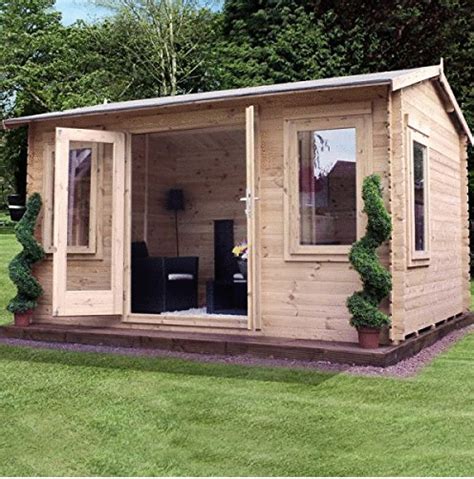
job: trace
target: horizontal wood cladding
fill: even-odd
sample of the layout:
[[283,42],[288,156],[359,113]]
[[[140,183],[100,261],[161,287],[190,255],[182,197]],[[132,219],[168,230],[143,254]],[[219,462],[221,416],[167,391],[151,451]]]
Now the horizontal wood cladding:
[[[256,166],[257,171],[259,199],[259,226],[257,232],[259,245],[260,285],[259,297],[263,331],[253,334],[292,338],[349,341],[356,341],[356,332],[349,324],[349,315],[345,306],[346,298],[361,286],[358,276],[348,262],[320,262],[311,260],[292,263],[284,260],[283,204],[284,200],[283,139],[284,118],[290,114],[310,116],[315,108],[330,113],[337,109],[339,116],[356,105],[368,105],[371,112],[372,146],[371,157],[372,171],[381,175],[384,187],[386,203],[389,204],[389,137],[387,117],[387,89],[383,87],[360,88],[296,94],[262,98],[255,103],[259,113],[259,141],[260,149]],[[179,129],[202,128],[225,129],[243,127],[248,100],[235,100],[225,103],[162,110],[145,114],[124,113],[77,119],[62,120],[60,125],[51,122],[31,127],[28,187],[31,192],[42,188],[42,132],[52,134],[55,126],[73,126],[79,128],[100,128],[137,133],[168,131]],[[220,184],[226,171],[234,180],[245,174],[244,167],[230,149],[226,165],[210,155],[206,158],[191,152],[180,156],[175,166],[167,166],[162,170],[148,166],[144,160],[146,153],[145,136],[137,137],[133,170],[134,180],[144,186],[132,189],[133,203],[141,205],[133,214],[132,238],[153,237],[155,225],[170,219],[169,213],[153,209],[163,199],[155,185],[165,184],[180,168],[183,173],[179,182],[192,199],[206,194],[195,178],[206,162],[209,166],[203,174]],[[182,254],[196,254],[196,243],[200,244],[199,248],[211,248],[208,229],[210,218],[216,215],[228,218],[229,207],[235,208],[237,226],[236,241],[246,234],[238,196],[242,187],[240,180],[227,188],[216,185],[215,191],[228,199],[229,204],[201,204],[197,202],[190,204],[189,217],[182,215],[181,222]],[[51,320],[51,261],[46,261],[35,269],[46,291],[35,317],[42,322]],[[381,261],[388,267],[390,263],[390,249],[385,246],[380,249]],[[212,276],[210,262],[203,262],[202,277]],[[161,247],[171,250],[174,241],[170,237]],[[456,181],[455,165],[452,165],[451,180]],[[145,225],[145,207],[151,223]],[[122,327],[133,327],[132,323],[122,323]],[[174,326],[162,326],[173,330]],[[145,206],[147,196],[150,202]]]
[[[430,243],[429,261],[411,268],[408,259],[411,246],[409,238],[410,224],[405,223],[404,228],[395,229],[396,243],[397,271],[403,265],[401,272],[397,274],[397,302],[395,314],[403,325],[403,329],[397,330],[395,339],[401,340],[408,335],[465,311],[469,308],[468,233],[467,210],[467,174],[465,156],[465,146],[459,133],[452,122],[432,82],[424,82],[404,90],[399,94],[402,119],[398,118],[396,165],[393,170],[394,176],[393,183],[398,192],[400,200],[405,197],[405,204],[400,204],[401,209],[413,207],[408,201],[409,175],[404,173],[411,144],[406,130],[421,125],[427,138],[428,149],[430,226]],[[410,214],[407,210],[406,221],[410,221]],[[404,148],[398,149],[402,143],[406,143]],[[398,282],[403,276],[403,283]]]
[[[297,262],[289,262],[284,260],[284,227],[283,223],[284,187],[284,118],[309,117],[326,109],[329,115],[360,110],[364,102],[369,104],[372,124],[372,145],[371,159],[373,171],[381,175],[388,205],[388,163],[387,98],[385,89],[361,89],[350,92],[342,92],[340,97],[328,92],[306,96],[304,102],[296,98],[290,107],[278,101],[260,107],[261,124],[260,131],[261,144],[259,173],[261,268],[261,284],[260,303],[263,329],[264,333],[272,336],[345,341],[356,341],[356,332],[349,324],[350,317],[345,305],[347,297],[361,287],[359,278],[347,260],[341,263],[314,260]],[[389,265],[388,247],[380,249],[382,263]],[[328,101],[331,97],[334,103],[329,106]]]

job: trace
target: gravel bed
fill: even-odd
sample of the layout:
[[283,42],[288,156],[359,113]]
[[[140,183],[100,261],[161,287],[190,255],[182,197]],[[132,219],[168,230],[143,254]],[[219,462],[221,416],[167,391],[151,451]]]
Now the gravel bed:
[[412,377],[437,356],[446,350],[465,335],[474,331],[474,324],[462,329],[454,331],[411,358],[401,361],[395,365],[384,368],[380,367],[362,366],[316,361],[291,360],[268,358],[260,358],[248,355],[233,356],[209,355],[152,349],[86,345],[70,343],[47,342],[5,338],[0,338],[0,344],[15,346],[66,351],[119,354],[117,355],[151,357],[174,358],[206,363],[234,364],[238,365],[293,368],[298,369],[310,369],[325,372],[345,372],[350,374],[366,376]]

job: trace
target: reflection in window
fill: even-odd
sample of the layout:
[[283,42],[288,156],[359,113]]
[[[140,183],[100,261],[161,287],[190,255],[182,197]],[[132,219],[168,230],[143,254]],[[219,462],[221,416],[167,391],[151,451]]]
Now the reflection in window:
[[91,148],[81,148],[77,149],[70,149],[69,154],[68,196],[68,246],[89,246],[89,241],[90,208],[91,198],[91,182],[92,152]]
[[414,172],[413,176],[414,186],[414,216],[415,230],[414,234],[415,246],[415,251],[425,251],[425,182],[424,173],[426,153],[426,147],[415,141],[413,143],[413,164]]
[[338,129],[298,132],[300,224],[300,245],[348,245],[353,243],[356,239],[356,132],[355,128]]

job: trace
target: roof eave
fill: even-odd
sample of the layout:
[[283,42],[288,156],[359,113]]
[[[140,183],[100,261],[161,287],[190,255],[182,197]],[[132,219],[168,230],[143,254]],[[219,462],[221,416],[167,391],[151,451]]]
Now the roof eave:
[[76,112],[73,110],[61,112],[57,112],[43,116],[36,115],[7,119],[2,121],[3,130],[13,129],[33,123],[69,118],[90,117],[107,115],[120,113],[144,111],[163,108],[171,108],[179,106],[193,105],[250,99],[272,96],[279,96],[294,93],[299,93],[356,88],[366,87],[389,86],[393,85],[391,79],[377,80],[370,80],[353,84],[333,86],[306,87],[300,87],[293,90],[275,91],[271,91],[259,93],[244,93],[232,95],[199,100],[190,100],[178,101],[164,105],[160,105],[152,104],[144,106],[120,106],[101,111],[81,112]]
[[465,118],[455,96],[447,79],[442,71],[439,77],[439,83],[443,90],[451,106],[452,110],[447,112],[450,114],[456,117],[456,118],[467,137],[471,145],[474,145],[474,140],[473,135]]
[[429,79],[433,80],[437,79],[449,104],[451,105],[452,110],[447,112],[454,117],[467,137],[471,145],[474,145],[473,135],[470,129],[459,105],[444,73],[443,63],[442,59],[439,65],[432,66],[421,68],[401,76],[392,80],[392,91],[396,91]]
[[430,66],[426,67],[418,68],[410,72],[392,79],[392,91],[396,91],[426,80],[438,77],[442,72],[442,64],[438,65]]

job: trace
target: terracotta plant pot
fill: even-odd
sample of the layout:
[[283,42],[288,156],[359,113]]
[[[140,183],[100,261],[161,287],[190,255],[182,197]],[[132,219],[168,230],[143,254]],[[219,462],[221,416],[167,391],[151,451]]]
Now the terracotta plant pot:
[[14,320],[15,326],[22,327],[26,327],[30,325],[31,323],[33,311],[29,310],[22,313],[15,313],[14,316]]
[[359,347],[366,349],[375,349],[379,347],[380,329],[374,328],[362,328],[362,327],[357,330],[358,331]]

